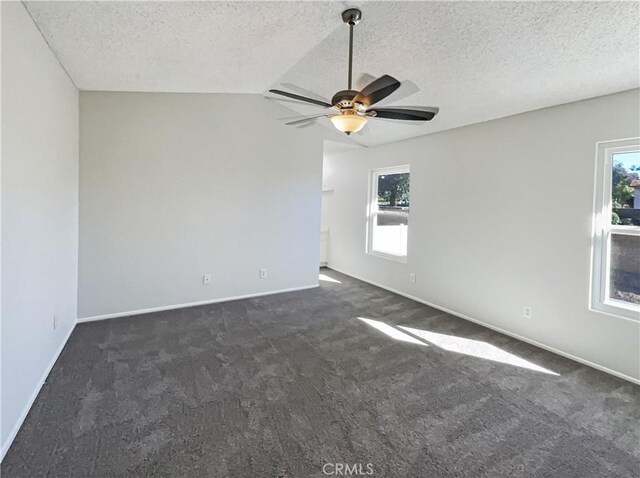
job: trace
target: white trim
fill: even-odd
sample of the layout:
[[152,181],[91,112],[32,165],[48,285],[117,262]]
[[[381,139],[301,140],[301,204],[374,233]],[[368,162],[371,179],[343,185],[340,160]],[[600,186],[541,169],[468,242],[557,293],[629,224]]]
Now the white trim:
[[[81,323],[142,314],[159,311],[168,310],[251,298],[277,294],[318,288],[319,284],[286,289],[211,300],[138,310],[77,319],[70,329],[44,373],[8,437],[0,451],[0,462],[3,460],[12,444],[47,378],[67,343],[77,324]],[[470,317],[384,285],[348,273],[334,267],[328,267],[338,272],[415,301],[445,312],[449,314],[478,324],[506,335],[549,351],[604,372],[640,385],[640,380],[557,349]]]
[[389,253],[382,252],[380,251],[372,250],[366,253],[369,255],[374,256],[385,259],[390,260],[391,260],[403,263],[407,263],[407,257],[406,255],[402,256]]
[[594,311],[604,313],[628,320],[636,321],[640,320],[640,306],[610,298],[610,262],[611,234],[640,235],[640,226],[615,226],[611,224],[612,205],[611,200],[611,182],[613,158],[614,154],[640,150],[640,137],[619,140],[605,141],[596,143],[596,150],[594,184],[592,242],[591,282],[589,308]]
[[284,289],[229,297],[220,298],[202,301],[149,308],[121,312],[88,317],[82,318],[78,318],[77,323],[83,323],[122,317],[134,316],[156,312],[178,309],[211,304],[232,301],[290,292],[300,291],[319,287],[319,284],[311,285]]
[[632,383],[640,385],[640,379],[630,376],[563,351],[528,338],[498,327],[449,309],[381,284],[363,278],[346,272],[329,265],[328,268],[388,291],[442,311],[449,314],[480,325],[503,334],[572,360],[617,377],[628,381]]
[[2,461],[12,444],[22,425],[41,390],[52,369],[62,352],[75,328],[77,322],[74,322],[65,337],[43,374],[22,412],[2,447],[0,451],[0,462]]
[[385,167],[377,168],[370,170],[371,173],[382,174],[399,174],[410,173],[410,164],[401,164],[403,165]]

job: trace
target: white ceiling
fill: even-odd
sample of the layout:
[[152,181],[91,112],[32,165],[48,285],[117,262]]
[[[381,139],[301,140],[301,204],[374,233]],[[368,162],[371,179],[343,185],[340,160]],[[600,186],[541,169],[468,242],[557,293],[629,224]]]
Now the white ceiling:
[[[639,2],[358,2],[364,18],[355,31],[354,74],[360,87],[367,79],[389,73],[405,84],[383,104],[440,106],[440,114],[429,124],[373,119],[362,132],[352,135],[351,140],[368,145],[375,145],[640,86]],[[348,28],[341,22],[340,11],[355,4],[342,2],[25,2],[27,9],[76,85],[83,90],[243,93],[262,93],[276,85],[304,95],[306,90],[328,99],[338,90],[346,88]],[[318,112],[318,108],[284,101],[285,106],[304,114]]]

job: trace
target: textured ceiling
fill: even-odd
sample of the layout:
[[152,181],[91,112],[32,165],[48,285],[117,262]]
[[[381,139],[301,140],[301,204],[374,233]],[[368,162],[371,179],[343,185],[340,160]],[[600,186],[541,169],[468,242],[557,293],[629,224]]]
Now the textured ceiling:
[[[389,74],[406,83],[383,104],[440,106],[440,114],[429,124],[413,124],[373,119],[362,132],[352,135],[351,140],[368,145],[380,144],[562,103],[639,87],[639,3],[635,2],[359,2],[364,18],[355,31],[354,75],[360,86],[369,78]],[[262,93],[276,85],[305,95],[307,90],[327,99],[346,86],[348,28],[340,22],[340,11],[354,3],[336,2],[26,2],[27,8],[66,70],[81,90],[247,93]],[[302,114],[314,113],[319,109],[283,100],[285,105]]]

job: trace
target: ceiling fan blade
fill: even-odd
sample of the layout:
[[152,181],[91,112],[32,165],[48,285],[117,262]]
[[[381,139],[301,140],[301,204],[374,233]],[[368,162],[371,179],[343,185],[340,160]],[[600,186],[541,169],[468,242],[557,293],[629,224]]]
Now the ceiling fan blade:
[[399,88],[401,83],[396,79],[388,75],[383,75],[368,85],[363,89],[354,97],[354,101],[370,106],[382,100],[394,92],[395,90]]
[[302,124],[304,123],[313,121],[319,118],[327,116],[326,114],[320,114],[316,115],[308,116],[289,122],[285,123],[285,125],[295,125]]
[[276,94],[294,99],[305,102],[315,104],[320,106],[329,107],[333,107],[330,103],[299,95],[275,89],[270,89],[269,92]]
[[434,107],[397,108],[389,107],[385,108],[373,108],[367,111],[375,113],[374,117],[380,118],[400,120],[419,121],[430,121],[438,112],[440,108]]

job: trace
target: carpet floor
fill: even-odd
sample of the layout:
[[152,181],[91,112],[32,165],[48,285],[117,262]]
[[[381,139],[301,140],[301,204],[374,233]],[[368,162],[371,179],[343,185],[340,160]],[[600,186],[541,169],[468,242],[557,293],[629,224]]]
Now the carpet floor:
[[2,477],[264,477],[285,478],[364,475],[378,477],[640,477],[640,387],[325,268],[321,288],[77,325],[2,464]]

